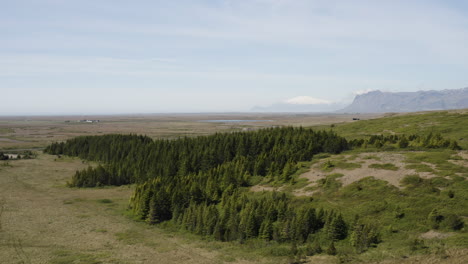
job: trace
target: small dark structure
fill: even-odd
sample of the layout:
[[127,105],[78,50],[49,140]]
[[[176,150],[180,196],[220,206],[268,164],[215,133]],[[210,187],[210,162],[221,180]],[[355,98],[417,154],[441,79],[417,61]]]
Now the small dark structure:
[[352,118],[352,120],[360,120],[360,118]]

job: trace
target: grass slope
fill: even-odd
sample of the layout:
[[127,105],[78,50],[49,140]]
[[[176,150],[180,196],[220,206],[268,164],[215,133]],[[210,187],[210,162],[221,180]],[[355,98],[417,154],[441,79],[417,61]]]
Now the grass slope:
[[[368,177],[341,188],[338,177],[329,177],[319,182],[317,190],[312,196],[312,203],[318,207],[334,208],[342,212],[348,221],[357,215],[362,221],[379,225],[382,242],[362,254],[355,254],[350,244],[349,238],[336,244],[340,255],[340,260],[346,262],[376,262],[385,261],[449,263],[461,263],[467,258],[468,238],[467,227],[456,231],[451,226],[455,214],[467,224],[468,214],[468,171],[467,160],[463,158],[463,153],[447,150],[430,150],[414,152],[402,152],[406,158],[407,168],[416,170],[416,174],[406,176],[401,182],[404,188],[400,189],[383,181]],[[462,148],[468,149],[468,113],[464,111],[451,111],[449,112],[435,112],[400,115],[355,122],[315,127],[331,129],[348,139],[361,138],[376,134],[416,134],[441,133],[443,137],[457,140]],[[429,223],[428,216],[434,208],[444,215],[444,219],[436,229]],[[370,168],[389,170],[399,170],[392,163],[372,164]],[[418,172],[432,172],[436,177],[428,179],[420,178]],[[360,151],[352,151],[336,156],[339,161],[341,156],[351,157]],[[350,162],[351,158],[341,159],[343,163]],[[327,158],[321,160],[327,163]],[[370,154],[369,159],[374,159]]]
[[[368,120],[363,120],[350,123],[341,123],[332,125],[331,128],[340,135],[350,139],[360,138],[376,134],[380,134],[389,135],[394,133],[399,134],[419,134],[440,133],[446,138],[457,140],[462,148],[468,149],[468,110],[464,111],[454,111],[432,112],[398,115]],[[330,129],[330,126],[316,126],[316,128],[326,129]]]

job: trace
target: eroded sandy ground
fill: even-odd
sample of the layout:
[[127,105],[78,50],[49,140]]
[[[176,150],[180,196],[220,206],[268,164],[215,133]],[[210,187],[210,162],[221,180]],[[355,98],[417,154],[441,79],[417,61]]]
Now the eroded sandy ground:
[[[326,172],[322,169],[326,159],[313,165],[309,171],[301,175],[300,178],[306,178],[310,183],[307,187],[317,186],[318,180],[326,178],[327,175],[339,173],[344,175],[336,179],[339,181],[345,186],[369,176],[385,181],[401,189],[400,182],[406,175],[418,175],[421,177],[426,179],[438,176],[431,172],[419,172],[414,169],[409,169],[405,167],[409,164],[405,162],[406,158],[404,154],[399,153],[377,152],[371,153],[361,153],[357,156],[347,155],[342,155],[338,157],[346,162],[359,164],[361,168],[344,169],[336,168],[331,171]],[[459,160],[449,160],[458,165],[468,167],[468,151],[461,151],[457,154],[463,159]],[[388,163],[393,164],[398,170],[391,170],[372,168],[368,166],[374,164],[385,164]],[[294,194],[299,196],[304,195],[311,195],[313,191],[306,191],[302,188],[294,192]],[[436,171],[437,171],[436,165],[425,162],[419,163],[425,165]],[[329,158],[332,160],[338,156]]]

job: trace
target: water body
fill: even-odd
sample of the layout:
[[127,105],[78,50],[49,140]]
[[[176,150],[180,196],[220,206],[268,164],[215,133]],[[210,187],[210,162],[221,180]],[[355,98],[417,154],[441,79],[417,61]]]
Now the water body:
[[232,119],[230,120],[199,120],[199,122],[217,123],[237,123],[254,122],[271,122],[274,120],[244,120]]

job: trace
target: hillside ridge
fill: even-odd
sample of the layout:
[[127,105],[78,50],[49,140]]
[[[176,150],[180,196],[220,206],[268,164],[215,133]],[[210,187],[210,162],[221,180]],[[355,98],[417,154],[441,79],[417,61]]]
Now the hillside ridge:
[[468,88],[463,88],[461,89],[449,89],[438,91],[434,90],[411,92],[383,92],[379,90],[373,91],[356,96],[352,104],[338,111],[340,113],[374,113],[397,112],[414,112],[418,111],[447,110],[468,108]]

